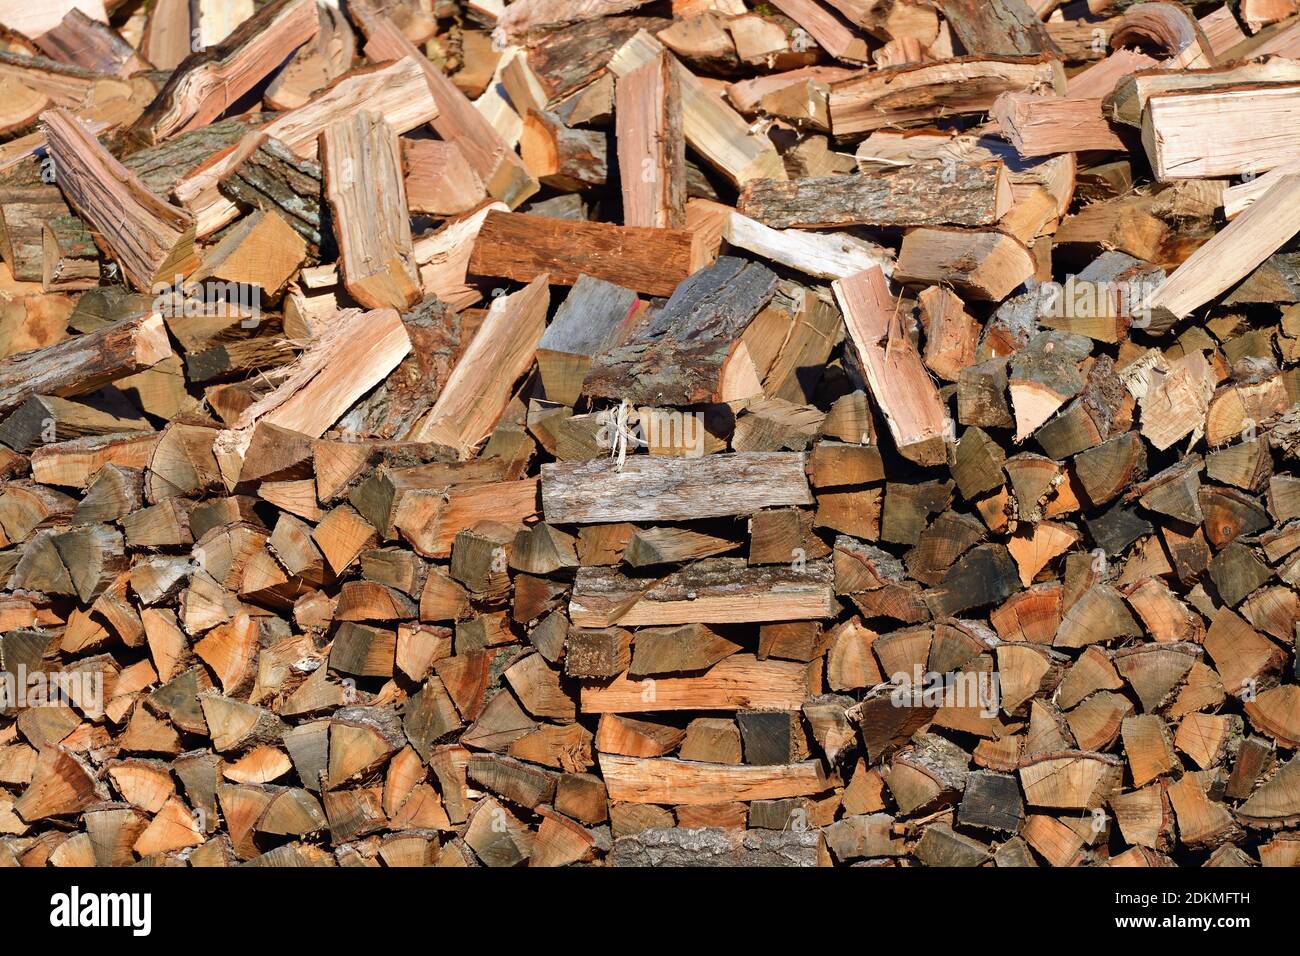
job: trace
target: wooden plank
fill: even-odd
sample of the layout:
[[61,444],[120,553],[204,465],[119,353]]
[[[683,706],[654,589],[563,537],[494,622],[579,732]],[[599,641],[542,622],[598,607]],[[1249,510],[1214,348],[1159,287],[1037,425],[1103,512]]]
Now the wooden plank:
[[606,685],[583,685],[580,694],[581,713],[631,713],[688,710],[734,711],[747,708],[785,710],[797,709],[808,694],[806,666],[798,663],[773,660],[760,661],[751,655],[737,654],[720,661],[701,675],[686,677],[658,677],[653,682],[654,694],[647,694],[647,681],[620,676]]
[[872,395],[885,417],[899,453],[923,466],[946,462],[947,444],[955,434],[953,422],[919,354],[903,331],[883,273],[876,267],[836,281],[833,287]]
[[620,226],[604,223],[574,222],[540,216],[492,211],[482,220],[467,267],[471,273],[527,282],[546,271],[554,284],[571,285],[583,274],[652,295],[667,296],[698,266],[693,234],[684,230]]
[[621,470],[615,460],[548,464],[542,466],[543,511],[548,522],[559,524],[610,523],[624,521],[669,521],[742,514],[762,508],[812,504],[812,499],[804,471],[804,455],[796,453],[756,452],[688,458],[629,456]]
[[654,804],[666,803],[689,806],[717,804],[732,800],[745,801],[788,798],[816,794],[826,790],[828,783],[820,761],[805,761],[797,764],[761,766],[734,766],[679,760],[672,758],[635,758],[602,753],[599,758],[601,770],[612,800],[631,803]]

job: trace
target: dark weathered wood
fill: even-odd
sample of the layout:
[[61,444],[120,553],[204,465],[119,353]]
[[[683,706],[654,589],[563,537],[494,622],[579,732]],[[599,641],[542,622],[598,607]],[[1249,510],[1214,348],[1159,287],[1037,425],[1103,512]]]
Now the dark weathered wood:
[[738,211],[774,228],[816,228],[855,225],[898,226],[954,225],[978,226],[996,223],[1011,207],[1011,186],[1002,163],[996,161],[971,164],[919,163],[894,172],[789,180],[757,180],[747,183],[738,200]]
[[747,396],[739,371],[730,384],[741,391],[730,395],[724,371],[737,339],[775,292],[776,276],[765,267],[727,256],[678,285],[666,305],[625,343],[596,356],[582,388],[585,395],[641,404],[678,406]]
[[156,314],[129,318],[86,335],[76,336],[54,345],[16,355],[0,363],[0,413],[9,413],[32,395],[72,396],[87,394],[110,382],[152,366],[172,353],[163,322]]
[[268,137],[220,183],[221,191],[231,199],[258,209],[274,209],[307,243],[312,254],[328,260],[336,255],[332,226],[327,207],[322,200],[322,172],[318,160],[298,156],[277,138]]
[[540,375],[548,399],[566,405],[576,404],[593,357],[617,345],[628,333],[637,313],[637,296],[632,290],[586,275],[580,275],[555,313],[538,346],[537,359]]

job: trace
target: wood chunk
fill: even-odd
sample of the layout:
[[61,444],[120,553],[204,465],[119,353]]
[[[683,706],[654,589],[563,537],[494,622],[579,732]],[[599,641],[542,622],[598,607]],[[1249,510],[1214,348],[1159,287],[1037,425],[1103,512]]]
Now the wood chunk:
[[895,280],[904,284],[933,284],[947,280],[961,293],[969,297],[984,300],[1000,301],[1035,273],[1035,265],[1027,248],[1015,238],[998,232],[963,231],[927,227],[911,230],[905,235],[894,275]]
[[685,226],[686,166],[682,95],[679,75],[669,54],[661,52],[657,57],[621,76],[615,85],[618,158],[624,210],[624,226],[676,229]]
[[1072,94],[1066,97],[1039,96],[1024,92],[1008,92],[1000,95],[993,105],[992,114],[1002,133],[1023,157],[1049,156],[1067,152],[1106,150],[1126,152],[1127,146],[1103,116],[1103,99],[1089,98]]
[[321,153],[325,176],[325,186],[340,251],[340,267],[344,286],[361,305],[375,309],[391,307],[402,311],[420,298],[419,279],[415,266],[397,133],[378,115],[361,111],[327,126],[321,136]]
[[74,209],[101,237],[130,282],[140,291],[153,292],[157,282],[169,283],[192,272],[197,264],[194,252],[194,222],[186,212],[159,199],[112,156],[66,110],[56,109],[42,114],[42,122],[58,176],[59,185]]
[[627,331],[627,324],[636,313],[637,297],[632,291],[587,275],[580,275],[550,323],[537,346],[537,361],[540,374],[548,399],[566,405],[576,404],[593,357],[618,344]]
[[545,315],[549,303],[548,276],[543,273],[520,291],[497,299],[446,383],[429,413],[411,432],[410,439],[418,441],[432,441],[451,446],[462,459],[470,457],[473,450],[496,426],[509,401],[515,383],[527,370],[543,334]]
[[872,392],[885,417],[900,454],[924,466],[946,460],[946,442],[952,430],[952,424],[916,350],[901,331],[895,331],[895,323],[900,321],[890,308],[887,283],[878,268],[835,282],[834,289]]
[[691,806],[712,804],[734,800],[775,799],[819,793],[826,788],[826,779],[819,762],[811,761],[784,766],[734,766],[705,764],[668,758],[645,759],[601,754],[600,767],[612,800],[639,803],[671,803]]

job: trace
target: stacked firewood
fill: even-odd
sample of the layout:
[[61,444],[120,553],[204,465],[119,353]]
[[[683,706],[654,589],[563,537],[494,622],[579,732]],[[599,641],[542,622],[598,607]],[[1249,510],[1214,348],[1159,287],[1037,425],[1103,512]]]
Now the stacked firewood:
[[0,864],[4,865],[1292,865],[1300,862],[1300,595],[1300,5],[1294,1],[754,0],[2,0],[0,35]]

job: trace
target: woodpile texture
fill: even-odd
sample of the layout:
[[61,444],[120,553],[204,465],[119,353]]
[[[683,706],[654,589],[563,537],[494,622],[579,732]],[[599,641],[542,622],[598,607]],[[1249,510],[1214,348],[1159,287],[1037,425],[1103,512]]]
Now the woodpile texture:
[[1300,6],[1292,1],[1210,3],[1030,0],[330,0],[29,0],[0,9],[0,865],[1291,866],[1300,854]]

